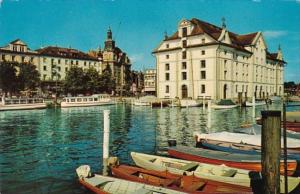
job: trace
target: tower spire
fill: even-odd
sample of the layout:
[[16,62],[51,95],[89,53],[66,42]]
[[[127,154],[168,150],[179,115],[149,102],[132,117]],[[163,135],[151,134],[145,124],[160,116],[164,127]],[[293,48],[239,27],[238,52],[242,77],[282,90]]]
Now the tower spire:
[[226,20],[225,17],[222,17],[222,28],[226,28],[226,22],[225,24]]
[[111,39],[110,40],[112,39],[112,33],[110,25],[107,32],[107,39]]

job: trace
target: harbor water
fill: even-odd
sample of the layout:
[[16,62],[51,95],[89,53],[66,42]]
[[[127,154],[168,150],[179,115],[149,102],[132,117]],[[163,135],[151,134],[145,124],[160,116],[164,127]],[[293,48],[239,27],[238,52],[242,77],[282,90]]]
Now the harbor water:
[[[230,110],[212,110],[212,129],[207,129],[207,113],[201,107],[195,108],[166,108],[134,107],[123,104],[118,105],[91,107],[84,107],[60,109],[29,110],[21,111],[6,111],[0,112],[0,194],[52,194],[90,193],[78,184],[75,169],[82,164],[87,164],[91,166],[93,172],[101,172],[102,160],[103,114],[103,109],[109,109],[111,122],[110,147],[110,155],[119,157],[122,163],[131,163],[130,152],[134,151],[153,154],[167,147],[167,139],[176,139],[178,144],[194,146],[193,131],[207,132],[224,131],[232,131],[242,123],[253,122],[252,113],[252,108],[237,108]],[[269,107],[270,110],[281,110],[281,104],[274,104]],[[260,116],[260,110],[266,110],[266,105],[256,108],[256,116]],[[288,111],[300,110],[300,107],[288,107]]]

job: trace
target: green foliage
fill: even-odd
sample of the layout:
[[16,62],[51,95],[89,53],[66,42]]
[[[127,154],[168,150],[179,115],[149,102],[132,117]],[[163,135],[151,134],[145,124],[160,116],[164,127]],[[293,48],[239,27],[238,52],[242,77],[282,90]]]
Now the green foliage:
[[40,75],[36,68],[33,64],[27,63],[19,63],[18,66],[19,72],[17,77],[18,79],[18,88],[21,90],[33,90],[40,85]]
[[0,63],[0,87],[4,92],[5,93],[9,92],[11,93],[16,91],[17,89],[17,84],[16,67],[16,63],[13,63],[4,61]]
[[71,67],[68,71],[65,78],[64,85],[63,83],[64,90],[66,93],[70,93],[73,95],[79,94],[84,92],[85,88],[84,83],[85,85],[85,77],[83,69],[78,67]]
[[109,94],[116,89],[116,81],[112,78],[112,74],[111,69],[108,65],[104,70],[102,74],[100,80],[102,81],[100,82],[101,88],[101,92],[104,92]]
[[101,78],[99,74],[96,69],[92,68],[89,68],[85,73],[85,80],[86,84],[85,88],[87,92],[92,93],[97,93],[101,91]]
[[25,63],[7,62],[5,61],[0,63],[0,88],[6,93],[8,92],[13,93],[18,92],[24,90],[33,90],[37,87],[39,86],[40,80],[40,76],[34,65],[29,63]]

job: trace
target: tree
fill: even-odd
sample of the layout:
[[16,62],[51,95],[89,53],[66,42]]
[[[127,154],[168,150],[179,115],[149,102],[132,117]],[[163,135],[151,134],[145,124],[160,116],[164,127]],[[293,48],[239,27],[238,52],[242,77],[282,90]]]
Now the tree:
[[17,81],[16,70],[15,66],[18,65],[14,62],[10,62],[2,61],[4,62],[0,62],[0,87],[6,95],[7,92],[11,93],[17,91]]
[[116,83],[114,79],[112,78],[112,74],[111,69],[108,65],[103,71],[103,72],[100,78],[101,92],[105,92],[110,94],[111,93],[116,89]]
[[89,68],[85,73],[85,88],[86,92],[93,93],[97,93],[101,91],[101,79],[100,75],[97,71],[97,70],[93,68]]
[[63,84],[64,91],[67,93],[71,93],[73,95],[77,95],[77,94],[85,92],[85,83],[86,79],[85,74],[82,68],[80,68],[75,66],[70,68],[66,75],[65,80]]
[[39,86],[40,82],[40,75],[36,68],[36,66],[30,63],[20,63],[16,66],[18,67],[17,79],[18,89],[21,90],[34,90]]

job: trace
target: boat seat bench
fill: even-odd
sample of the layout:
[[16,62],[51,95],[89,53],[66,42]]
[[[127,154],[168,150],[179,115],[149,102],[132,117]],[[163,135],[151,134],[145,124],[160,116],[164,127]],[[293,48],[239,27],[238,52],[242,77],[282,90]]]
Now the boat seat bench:
[[179,168],[179,169],[184,171],[188,171],[192,169],[197,167],[198,165],[198,163],[194,163],[192,162],[190,163],[185,165]]

